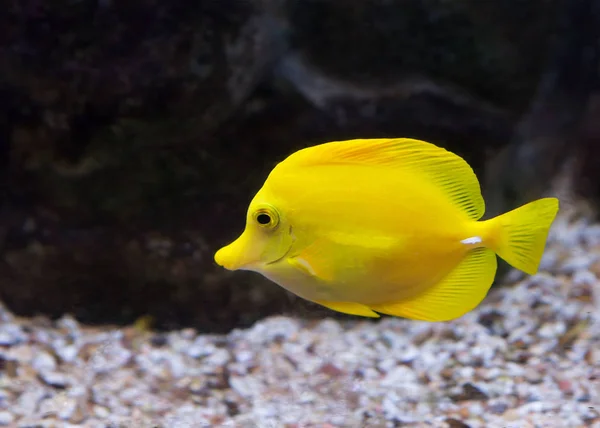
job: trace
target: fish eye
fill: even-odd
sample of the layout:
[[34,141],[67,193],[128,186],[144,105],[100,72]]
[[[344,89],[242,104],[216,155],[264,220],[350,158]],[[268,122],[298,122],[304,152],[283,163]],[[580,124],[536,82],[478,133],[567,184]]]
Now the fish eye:
[[268,214],[264,213],[261,213],[257,215],[257,220],[259,224],[264,225],[268,225],[272,220],[270,216]]
[[262,227],[273,229],[277,226],[279,222],[279,218],[275,210],[267,208],[261,208],[255,212],[254,217],[255,221]]

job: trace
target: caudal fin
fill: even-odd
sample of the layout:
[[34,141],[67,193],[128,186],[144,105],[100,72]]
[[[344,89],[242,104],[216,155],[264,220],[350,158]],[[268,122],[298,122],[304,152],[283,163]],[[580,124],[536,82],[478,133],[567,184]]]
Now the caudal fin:
[[489,245],[500,257],[514,267],[532,275],[536,273],[544,251],[549,230],[555,218],[559,208],[559,202],[557,198],[543,198],[524,205],[490,220],[497,230],[494,245]]

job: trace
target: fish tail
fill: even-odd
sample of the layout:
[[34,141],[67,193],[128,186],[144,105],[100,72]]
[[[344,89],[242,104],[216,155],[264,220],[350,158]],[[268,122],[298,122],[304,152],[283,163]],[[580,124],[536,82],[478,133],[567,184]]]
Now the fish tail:
[[494,251],[510,265],[531,275],[536,274],[544,251],[549,230],[555,218],[559,208],[559,202],[557,198],[542,198],[529,203],[487,221],[491,227],[486,246]]

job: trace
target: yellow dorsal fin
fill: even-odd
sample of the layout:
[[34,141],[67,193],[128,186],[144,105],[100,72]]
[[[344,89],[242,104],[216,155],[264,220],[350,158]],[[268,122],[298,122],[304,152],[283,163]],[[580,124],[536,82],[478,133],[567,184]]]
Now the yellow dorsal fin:
[[409,300],[394,303],[374,305],[368,305],[372,310],[389,315],[398,316],[416,320],[431,321],[448,321],[460,317],[475,308],[485,297],[494,280],[497,266],[496,255],[492,250],[483,247],[472,250],[458,266],[446,278],[423,293]]
[[397,139],[360,139],[330,142],[306,148],[291,155],[279,164],[279,168],[342,164],[357,164],[395,168],[407,170],[428,180],[440,188],[450,199],[454,203],[468,214],[471,219],[478,220],[484,213],[485,207],[478,180],[469,164],[459,156],[433,144],[419,140],[403,138]]

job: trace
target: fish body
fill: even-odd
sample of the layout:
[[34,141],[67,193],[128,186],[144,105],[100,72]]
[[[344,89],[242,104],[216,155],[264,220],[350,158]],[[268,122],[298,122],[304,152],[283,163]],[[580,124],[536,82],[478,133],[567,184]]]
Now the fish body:
[[544,198],[490,220],[478,221],[484,212],[484,204],[477,178],[466,162],[459,156],[427,142],[410,139],[371,139],[325,143],[298,151],[276,166],[249,205],[244,232],[238,239],[215,254],[215,262],[231,270],[243,269],[258,272],[298,296],[344,313],[373,317],[381,313],[420,320],[443,321],[459,317],[479,304],[491,286],[496,272],[496,253],[518,268],[530,273],[537,271],[549,228],[558,210],[558,199]]

